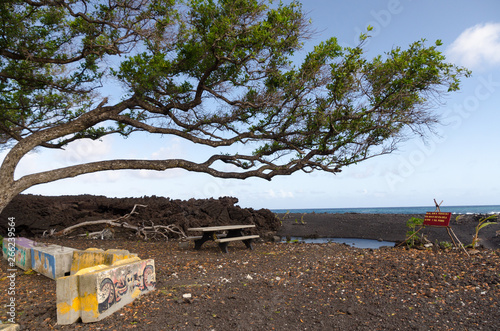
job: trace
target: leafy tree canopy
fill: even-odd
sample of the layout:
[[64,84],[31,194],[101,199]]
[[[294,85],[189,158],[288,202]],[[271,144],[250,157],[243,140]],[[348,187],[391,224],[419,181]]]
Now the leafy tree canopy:
[[[334,173],[346,166],[375,156],[392,152],[402,140],[414,134],[425,135],[439,120],[433,108],[443,94],[458,90],[461,77],[469,75],[467,70],[446,62],[439,48],[440,40],[428,47],[425,40],[418,41],[405,48],[395,48],[373,59],[364,57],[363,44],[368,35],[362,35],[358,47],[341,47],[334,37],[321,42],[297,64],[290,59],[312,35],[309,22],[302,12],[300,3],[280,4],[257,0],[107,0],[4,0],[0,4],[0,143],[9,150],[1,168],[0,209],[14,196],[31,186],[95,171],[122,169],[154,169],[182,168],[225,178],[260,177],[266,179],[299,171],[323,170]],[[94,162],[37,173],[14,179],[14,170],[21,158],[35,148],[62,148],[71,142],[83,138],[98,139],[110,134],[128,136],[138,131],[178,136],[198,144],[214,147],[247,144],[255,148],[248,154],[215,154],[202,163],[179,159],[159,160],[121,160]],[[119,81],[126,91],[113,102],[102,96],[108,92],[105,85],[112,81]],[[220,162],[233,165],[231,172],[221,170]]]

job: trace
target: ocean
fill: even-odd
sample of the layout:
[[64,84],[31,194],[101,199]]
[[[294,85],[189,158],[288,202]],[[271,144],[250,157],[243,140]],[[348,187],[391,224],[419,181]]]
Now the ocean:
[[[317,208],[295,209],[271,209],[272,212],[277,213],[284,213],[288,212],[293,213],[356,213],[379,214],[424,214],[427,212],[431,212],[435,211],[435,206],[422,206],[418,207],[388,207],[356,208]],[[440,207],[441,212],[450,212],[454,214],[500,214],[500,205],[477,205],[475,206],[444,206]]]

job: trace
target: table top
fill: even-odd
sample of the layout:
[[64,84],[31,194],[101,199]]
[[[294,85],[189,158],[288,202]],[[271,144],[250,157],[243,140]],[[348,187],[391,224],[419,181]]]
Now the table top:
[[217,226],[205,227],[189,228],[186,230],[191,231],[200,231],[204,232],[217,231],[221,231],[237,229],[252,228],[256,227],[255,226],[254,224],[249,224],[245,225],[235,225]]

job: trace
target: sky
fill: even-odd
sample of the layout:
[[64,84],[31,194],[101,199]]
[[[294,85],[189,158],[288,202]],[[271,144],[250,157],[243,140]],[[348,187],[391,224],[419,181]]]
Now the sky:
[[[399,46],[405,48],[413,42],[425,38],[430,46],[439,38],[443,43],[442,49],[448,61],[472,69],[472,78],[464,79],[461,90],[448,96],[444,105],[434,110],[442,116],[443,124],[437,128],[439,135],[429,136],[426,142],[416,138],[403,143],[397,152],[374,158],[346,168],[339,174],[317,172],[309,174],[299,172],[289,176],[275,177],[271,182],[256,178],[243,180],[214,178],[209,176],[175,169],[164,172],[144,171],[122,171],[94,173],[33,187],[23,193],[47,195],[69,195],[90,194],[117,197],[163,196],[173,199],[236,197],[241,207],[278,209],[434,206],[433,199],[443,202],[443,206],[468,205],[500,205],[500,15],[500,2],[496,0],[380,0],[303,0],[303,9],[311,19],[316,35],[304,47],[305,53],[316,44],[334,35],[342,46],[356,46],[361,33],[369,26],[373,27],[366,49],[368,57],[373,57]],[[118,158],[199,158],[219,151],[202,149],[175,137],[156,137],[144,134],[137,134],[127,139],[111,136],[99,141],[86,140],[73,143],[63,151],[37,151],[26,156],[16,170],[16,176],[84,162]]]

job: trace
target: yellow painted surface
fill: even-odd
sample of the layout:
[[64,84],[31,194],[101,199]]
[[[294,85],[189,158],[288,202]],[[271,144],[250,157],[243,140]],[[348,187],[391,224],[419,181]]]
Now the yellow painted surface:
[[135,257],[137,257],[137,254],[131,253],[125,254],[121,253],[124,251],[116,250],[107,250],[106,252],[112,255],[112,257],[110,265],[116,265],[114,264],[118,261],[129,259]]
[[71,267],[71,273],[73,274],[77,272],[82,269],[91,267],[102,264],[109,265],[113,265],[117,261],[137,256],[137,254],[132,254],[125,250],[119,250],[113,249],[105,251],[98,249],[94,248],[90,248],[84,251],[75,252],[73,255],[73,261]]
[[[84,290],[89,291],[75,297],[68,298],[63,302],[57,303],[57,311],[58,315],[63,315],[75,312],[83,319],[89,321],[101,319],[99,311],[99,290],[98,286],[93,289],[91,287]],[[108,270],[119,269],[129,270],[128,264],[135,264],[138,268],[143,262],[147,264],[146,260],[142,260],[135,254],[126,255],[110,254],[108,251],[107,255],[117,259],[112,265],[102,264],[92,266],[78,270],[75,274],[63,278],[76,277],[73,282],[79,286],[80,280],[76,281],[77,278],[85,275],[89,275],[90,279],[96,278],[97,281],[101,281],[99,277],[112,277],[113,271],[108,276]],[[133,288],[135,289],[122,298],[122,303],[116,303],[111,313],[120,308],[127,302],[132,301],[139,297],[144,293],[138,288]],[[72,284],[71,280],[68,280],[68,284]],[[104,276],[98,275],[102,273]],[[95,252],[98,254],[101,252]],[[95,277],[93,274],[97,274]]]
[[71,273],[75,273],[82,269],[102,264],[109,264],[111,261],[111,257],[102,250],[96,250],[92,251],[75,252],[73,255],[73,261],[71,267]]
[[57,311],[61,314],[65,314],[69,313],[72,307],[72,306],[65,302],[61,302],[57,304]]
[[79,312],[81,308],[81,304],[80,299],[81,298],[77,297],[75,298],[74,298],[71,305],[66,302],[61,302],[57,304],[57,308],[58,312],[62,314],[66,314],[70,312],[71,310]]
[[109,266],[105,265],[97,265],[95,266],[94,266],[86,268],[80,270],[73,276],[68,276],[71,277],[78,276],[90,273],[97,271],[101,271],[101,270],[109,268]]
[[141,261],[141,259],[140,258],[136,256],[137,257],[126,258],[128,259],[119,260],[113,263],[112,266],[114,267],[131,263]]
[[139,288],[135,288],[132,294],[131,295],[132,298],[134,299],[141,295],[141,292]]
[[95,293],[85,293],[83,297],[80,298],[81,302],[81,310],[83,311],[90,312],[94,312],[94,316],[97,318],[99,316],[98,309],[98,305],[97,294]]

